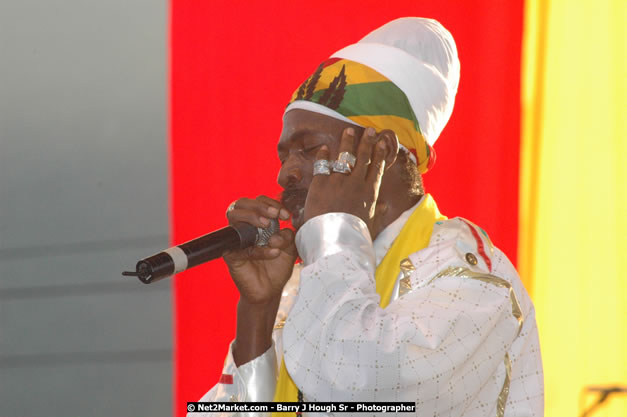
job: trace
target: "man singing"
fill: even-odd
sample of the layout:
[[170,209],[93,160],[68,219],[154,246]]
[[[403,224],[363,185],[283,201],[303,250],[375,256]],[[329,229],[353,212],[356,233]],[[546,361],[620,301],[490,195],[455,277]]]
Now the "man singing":
[[278,155],[282,163],[277,182],[284,188],[281,203],[265,196],[235,201],[226,212],[230,223],[245,222],[264,228],[271,219],[290,219],[297,233],[285,228],[271,238],[268,246],[227,253],[224,258],[240,293],[236,337],[230,347],[221,379],[200,401],[414,401],[418,416],[543,416],[543,377],[534,308],[513,266],[482,229],[467,220],[442,216],[431,196],[424,193],[421,177],[435,162],[433,145],[451,115],[458,84],[460,67],[453,37],[437,20],[404,17],[384,25],[355,44],[336,52],[296,89],[284,113]]

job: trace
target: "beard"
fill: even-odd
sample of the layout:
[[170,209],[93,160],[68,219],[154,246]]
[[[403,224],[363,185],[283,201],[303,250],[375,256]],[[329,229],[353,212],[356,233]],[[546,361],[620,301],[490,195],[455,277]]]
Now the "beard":
[[304,216],[304,209],[308,191],[307,189],[292,187],[288,187],[280,194],[280,200],[283,205],[292,215],[291,221],[294,228],[297,229],[303,224]]

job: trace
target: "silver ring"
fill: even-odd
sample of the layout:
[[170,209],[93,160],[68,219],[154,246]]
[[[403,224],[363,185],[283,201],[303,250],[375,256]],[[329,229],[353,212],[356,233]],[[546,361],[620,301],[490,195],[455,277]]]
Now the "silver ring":
[[331,171],[330,170],[330,161],[322,159],[321,160],[317,160],[314,162],[313,169],[313,175],[330,175]]
[[343,163],[344,162],[348,164],[351,169],[354,168],[356,161],[356,157],[352,153],[344,151],[339,154],[337,161],[341,163]]
[[227,208],[226,213],[225,211],[225,215],[228,219],[228,214],[235,209],[236,201],[232,201]]
[[333,164],[333,172],[345,174],[350,174],[351,172],[351,168],[348,162],[342,161],[334,161]]

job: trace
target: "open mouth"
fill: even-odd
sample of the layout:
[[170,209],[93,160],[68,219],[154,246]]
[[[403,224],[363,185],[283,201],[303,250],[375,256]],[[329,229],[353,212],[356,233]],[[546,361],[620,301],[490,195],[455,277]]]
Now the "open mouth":
[[292,224],[296,229],[302,225],[304,217],[304,208],[308,191],[307,189],[293,188],[286,188],[281,194],[280,201],[284,206],[292,215]]

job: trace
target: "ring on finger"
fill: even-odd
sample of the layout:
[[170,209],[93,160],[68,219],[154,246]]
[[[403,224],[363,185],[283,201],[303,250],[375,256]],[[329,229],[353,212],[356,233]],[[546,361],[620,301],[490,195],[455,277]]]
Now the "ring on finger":
[[354,168],[356,161],[356,157],[352,153],[345,151],[344,152],[340,152],[339,157],[338,155],[337,161],[341,163],[347,163],[351,169]]
[[322,159],[315,161],[313,167],[313,175],[330,175],[331,172],[330,167],[330,161]]
[[351,172],[351,166],[345,161],[341,161],[337,160],[333,162],[333,172],[344,174],[350,174]]
[[236,201],[232,201],[227,208],[225,215],[228,217],[228,214],[235,209]]

